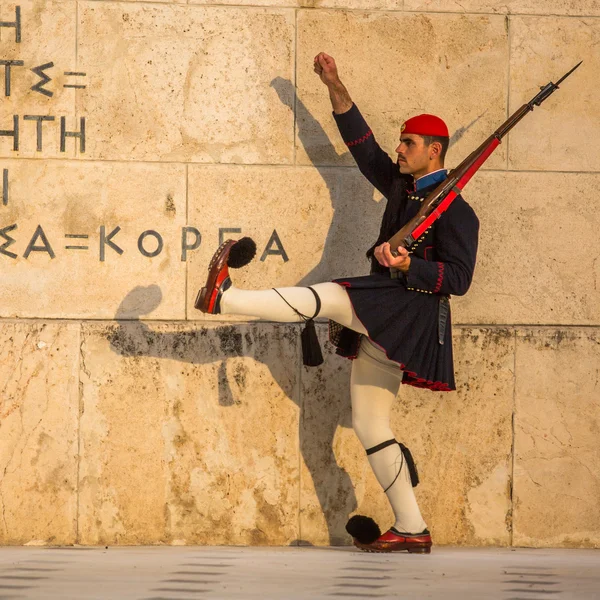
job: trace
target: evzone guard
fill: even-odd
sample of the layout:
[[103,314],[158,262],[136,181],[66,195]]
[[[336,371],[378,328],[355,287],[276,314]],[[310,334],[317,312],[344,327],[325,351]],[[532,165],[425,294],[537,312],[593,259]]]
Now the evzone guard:
[[351,382],[352,423],[356,434],[365,449],[370,464],[391,505],[396,520],[383,536],[372,519],[356,515],[346,524],[356,546],[364,551],[430,553],[432,537],[422,516],[413,489],[420,481],[410,450],[396,440],[390,425],[390,412],[401,383],[435,391],[455,390],[449,296],[465,294],[471,285],[476,261],[479,221],[474,211],[459,193],[512,127],[556,90],[573,69],[556,84],[550,83],[513,115],[450,174],[443,167],[449,140],[448,128],[441,118],[426,113],[410,118],[401,127],[396,162],[384,152],[339,77],[334,59],[323,52],[314,58],[314,69],[328,89],[338,129],[363,175],[387,200],[378,238],[366,254],[371,260],[371,275],[338,279],[305,287],[291,287],[254,291],[233,287],[228,270],[246,265],[254,256],[255,246],[250,238],[222,243],[210,262],[206,285],[200,290],[195,306],[204,313],[246,315],[279,322],[306,322],[301,338],[305,365],[319,365],[322,360],[312,321],[318,316],[330,319],[329,334],[338,354],[352,359]]

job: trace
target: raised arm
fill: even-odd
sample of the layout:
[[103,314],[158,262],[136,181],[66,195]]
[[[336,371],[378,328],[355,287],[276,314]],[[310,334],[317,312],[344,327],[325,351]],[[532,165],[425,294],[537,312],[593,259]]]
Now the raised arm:
[[372,131],[351,98],[346,88],[340,80],[335,60],[323,52],[314,58],[314,69],[328,89],[336,122],[343,139],[349,149],[361,172],[384,196],[388,197],[395,179],[400,177],[399,167],[379,145],[375,139]]

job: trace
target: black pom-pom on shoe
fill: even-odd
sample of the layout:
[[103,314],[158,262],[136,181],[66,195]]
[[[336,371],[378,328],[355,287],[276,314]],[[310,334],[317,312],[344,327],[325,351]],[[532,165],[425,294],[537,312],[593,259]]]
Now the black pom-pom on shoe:
[[377,540],[381,535],[381,531],[378,525],[372,518],[361,515],[355,515],[349,519],[346,525],[346,531],[359,542],[363,544],[370,544]]
[[227,266],[235,269],[243,267],[250,263],[256,255],[256,243],[249,237],[243,237],[235,243],[229,252],[227,260]]

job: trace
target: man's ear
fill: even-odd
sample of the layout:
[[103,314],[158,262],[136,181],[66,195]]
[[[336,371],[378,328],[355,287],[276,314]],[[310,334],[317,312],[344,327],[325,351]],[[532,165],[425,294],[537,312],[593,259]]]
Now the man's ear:
[[430,159],[440,158],[442,150],[442,146],[440,142],[435,141],[430,145],[429,149]]

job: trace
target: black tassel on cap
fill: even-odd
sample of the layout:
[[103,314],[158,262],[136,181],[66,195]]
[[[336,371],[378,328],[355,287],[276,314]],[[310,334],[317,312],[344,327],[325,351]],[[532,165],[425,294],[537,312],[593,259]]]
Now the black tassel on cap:
[[228,267],[236,269],[243,267],[250,263],[256,255],[256,243],[249,237],[243,237],[231,247],[227,260]]
[[303,359],[303,364],[306,366],[320,366],[324,361],[319,341],[317,335],[313,319],[310,319],[305,322],[305,325],[301,333],[301,339]]
[[377,540],[381,535],[381,531],[378,525],[372,518],[361,515],[355,515],[349,519],[346,525],[346,531],[359,542],[363,544],[370,544]]

